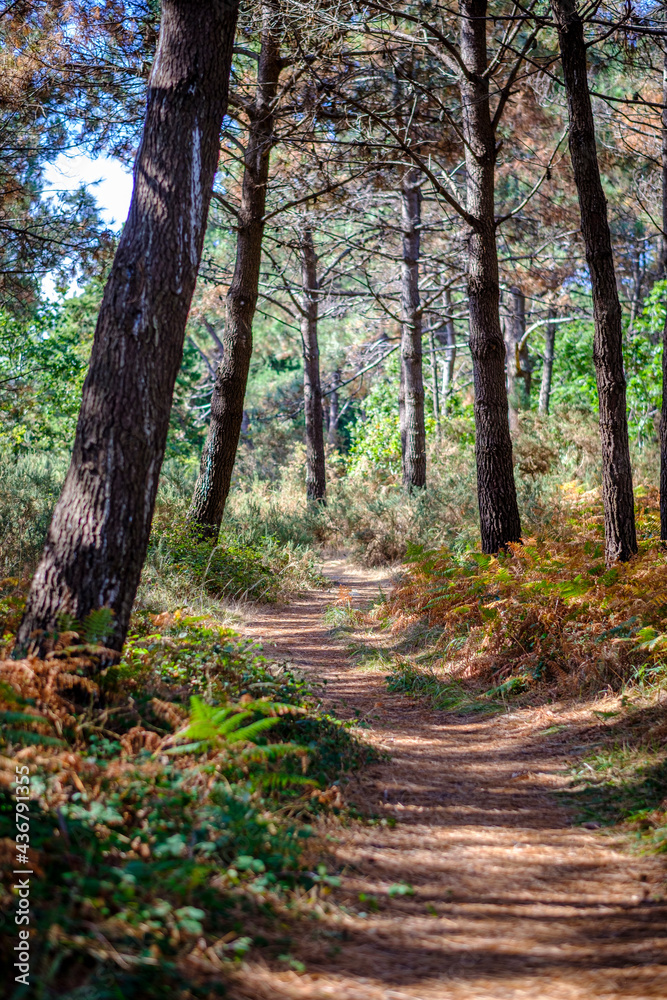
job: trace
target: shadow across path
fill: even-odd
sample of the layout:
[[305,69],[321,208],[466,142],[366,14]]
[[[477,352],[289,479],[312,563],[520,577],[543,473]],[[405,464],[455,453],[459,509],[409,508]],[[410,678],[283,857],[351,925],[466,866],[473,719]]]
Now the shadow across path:
[[[435,712],[400,695],[388,695],[382,674],[356,667],[322,622],[323,611],[336,594],[312,591],[289,606],[267,609],[245,629],[248,635],[262,640],[268,653],[290,661],[326,685],[326,699],[339,715],[363,718],[369,727],[363,734],[392,757],[368,767],[346,788],[346,796],[380,819],[374,826],[359,824],[336,828],[335,857],[344,874],[334,908],[319,921],[292,927],[291,953],[306,962],[305,974],[253,960],[242,969],[234,985],[235,996],[255,1000],[324,1000],[461,1000],[465,998],[561,1000],[622,1000],[667,997],[667,905],[663,901],[663,867],[659,859],[627,854],[612,838],[576,826],[554,792],[563,786],[567,746],[552,747],[536,738],[545,723],[537,708],[482,719]],[[377,594],[379,575],[353,569],[340,560],[325,566],[325,573],[351,590],[359,606]]]

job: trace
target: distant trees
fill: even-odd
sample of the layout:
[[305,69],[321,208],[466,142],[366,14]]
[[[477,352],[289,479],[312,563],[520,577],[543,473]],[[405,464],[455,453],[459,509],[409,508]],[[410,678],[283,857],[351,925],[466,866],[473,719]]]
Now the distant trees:
[[64,611],[81,621],[92,611],[107,606],[115,613],[115,629],[108,643],[117,650],[122,647],[146,551],[166,436],[173,389],[182,354],[185,327],[200,260],[213,181],[218,159],[220,127],[225,113],[237,8],[226,0],[163,0],[159,42],[149,82],[144,130],[134,169],[134,189],[128,218],[111,271],[100,310],[69,471],[51,523],[42,559],[33,579],[17,641],[17,652],[36,642],[42,650]]
[[[667,274],[667,62],[655,42],[655,9],[622,15],[589,10],[589,28],[571,0],[551,0],[552,14],[481,0],[419,4],[403,0],[368,0],[363,23],[354,4],[309,6],[290,0],[268,0],[244,14],[236,48],[232,110],[220,140],[236,15],[232,0],[165,0],[130,213],[102,303],[70,469],[28,602],[20,640],[53,628],[62,610],[79,617],[105,604],[116,612],[116,645],[122,643],[146,547],[174,383],[199,262],[218,152],[222,151],[209,239],[199,314],[216,342],[214,358],[191,327],[187,349],[201,354],[212,391],[209,426],[188,519],[201,537],[217,538],[230,487],[242,424],[252,407],[246,393],[253,352],[253,322],[273,324],[288,341],[295,375],[282,412],[304,420],[306,495],[317,503],[326,499],[324,408],[330,447],[340,444],[340,419],[367,374],[401,359],[391,390],[392,449],[392,472],[407,492],[426,488],[429,409],[438,432],[460,403],[474,403],[476,469],[482,551],[493,554],[522,539],[510,431],[521,442],[523,415],[536,401],[540,354],[527,343],[534,328],[545,327],[538,410],[545,415],[560,384],[555,334],[566,300],[579,318],[591,311],[582,247],[588,267],[595,323],[594,360],[599,406],[607,562],[628,559],[636,549],[623,353],[622,304],[628,305],[627,343],[641,330],[641,299],[653,280]],[[21,2],[0,11],[6,79],[1,85],[6,142],[0,141],[0,295],[27,302],[53,260],[57,242],[80,262],[104,257],[91,200],[56,207],[43,198],[41,169],[67,133],[61,114],[68,105],[91,146],[129,157],[138,128],[138,96],[153,52],[158,18],[153,0],[118,0],[93,8]],[[345,327],[352,316],[358,324],[354,350],[326,350],[327,322]],[[667,541],[667,404],[663,398],[661,440],[661,532]],[[620,97],[619,80],[636,83],[646,73],[655,87],[662,72],[662,97]],[[587,45],[596,50],[596,83],[588,87]],[[83,30],[59,35],[57,20],[62,14]],[[604,184],[623,188],[624,200],[606,202]],[[661,249],[655,250],[657,205],[663,203]],[[637,43],[629,47],[616,36],[628,29]],[[250,420],[270,420],[275,414],[255,412]]]

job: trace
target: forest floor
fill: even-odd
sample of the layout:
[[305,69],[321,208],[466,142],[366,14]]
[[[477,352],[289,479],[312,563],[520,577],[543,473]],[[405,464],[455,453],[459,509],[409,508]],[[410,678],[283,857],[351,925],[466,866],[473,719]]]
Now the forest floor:
[[[363,737],[388,756],[366,768],[343,789],[346,800],[355,804],[372,822],[329,820],[323,832],[332,864],[341,872],[341,885],[333,889],[318,921],[284,915],[291,965],[248,960],[235,976],[232,995],[250,1000],[337,999],[345,1000],[460,1000],[464,998],[566,1000],[612,1000],[667,997],[667,910],[664,859],[631,851],[627,838],[578,825],[556,792],[569,786],[568,769],[591,743],[591,706],[563,702],[535,708],[514,708],[489,718],[433,710],[401,694],[388,694],[383,671],[359,665],[323,620],[324,611],[336,598],[336,590],[313,590],[286,605],[262,608],[243,631],[263,643],[267,654],[292,662],[316,683],[326,681],[325,702],[339,717],[361,719]],[[324,562],[323,574],[342,586],[354,607],[368,605],[387,582],[378,571],[360,570],[340,558]]]

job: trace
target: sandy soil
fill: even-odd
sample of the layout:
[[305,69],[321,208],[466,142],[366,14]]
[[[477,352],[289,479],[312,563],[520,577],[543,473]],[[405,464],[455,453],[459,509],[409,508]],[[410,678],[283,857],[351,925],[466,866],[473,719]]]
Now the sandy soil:
[[[254,1000],[341,998],[359,1000],[453,1000],[472,998],[538,998],[544,1000],[617,1000],[624,998],[667,998],[667,904],[662,901],[664,869],[661,859],[631,854],[606,834],[576,827],[553,793],[567,780],[563,772],[574,740],[540,735],[564,717],[565,707],[524,710],[484,719],[434,712],[404,697],[388,695],[381,674],[356,667],[322,622],[323,610],[336,599],[336,591],[312,591],[287,606],[265,609],[246,626],[246,634],[262,640],[268,653],[290,661],[326,683],[327,699],[343,717],[359,713],[371,726],[364,733],[372,743],[391,752],[391,760],[367,767],[345,795],[381,816],[395,818],[396,826],[338,825],[332,852],[343,869],[343,886],[332,894],[344,908],[313,922],[289,945],[290,953],[306,962],[305,974],[250,961],[238,975],[233,995]],[[380,574],[354,569],[341,559],[326,562],[324,574],[352,590],[352,601],[362,607],[388,582]],[[390,897],[389,888],[403,881],[414,887],[414,896]],[[358,894],[374,895],[380,908],[374,913]]]

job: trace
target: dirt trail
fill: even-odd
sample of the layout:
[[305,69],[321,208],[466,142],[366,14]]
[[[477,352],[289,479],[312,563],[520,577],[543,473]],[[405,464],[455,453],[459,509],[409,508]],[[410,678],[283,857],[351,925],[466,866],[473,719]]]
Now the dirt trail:
[[[661,861],[622,853],[609,837],[574,826],[552,792],[563,783],[564,752],[537,735],[555,721],[551,709],[523,710],[485,720],[429,711],[403,697],[388,695],[381,674],[357,668],[324,626],[321,615],[336,593],[312,592],[287,606],[265,610],[244,631],[263,640],[266,649],[327,680],[327,696],[342,715],[352,716],[357,708],[372,726],[365,733],[373,743],[392,752],[392,760],[368,767],[346,794],[379,814],[397,820],[395,827],[357,825],[336,831],[340,843],[332,849],[344,867],[343,886],[334,895],[350,911],[315,923],[290,949],[306,962],[307,973],[271,969],[260,962],[250,963],[240,975],[237,996],[257,1000],[348,998],[359,1000],[459,1000],[466,998],[538,998],[542,1000],[617,1000],[629,998],[667,998],[667,904],[661,901],[663,870]],[[333,560],[324,565],[325,574],[351,588],[353,602],[361,606],[377,594],[379,576]],[[389,898],[388,888],[402,881],[412,884],[415,895]],[[359,902],[359,893],[376,896],[380,910],[363,914],[369,903]]]

